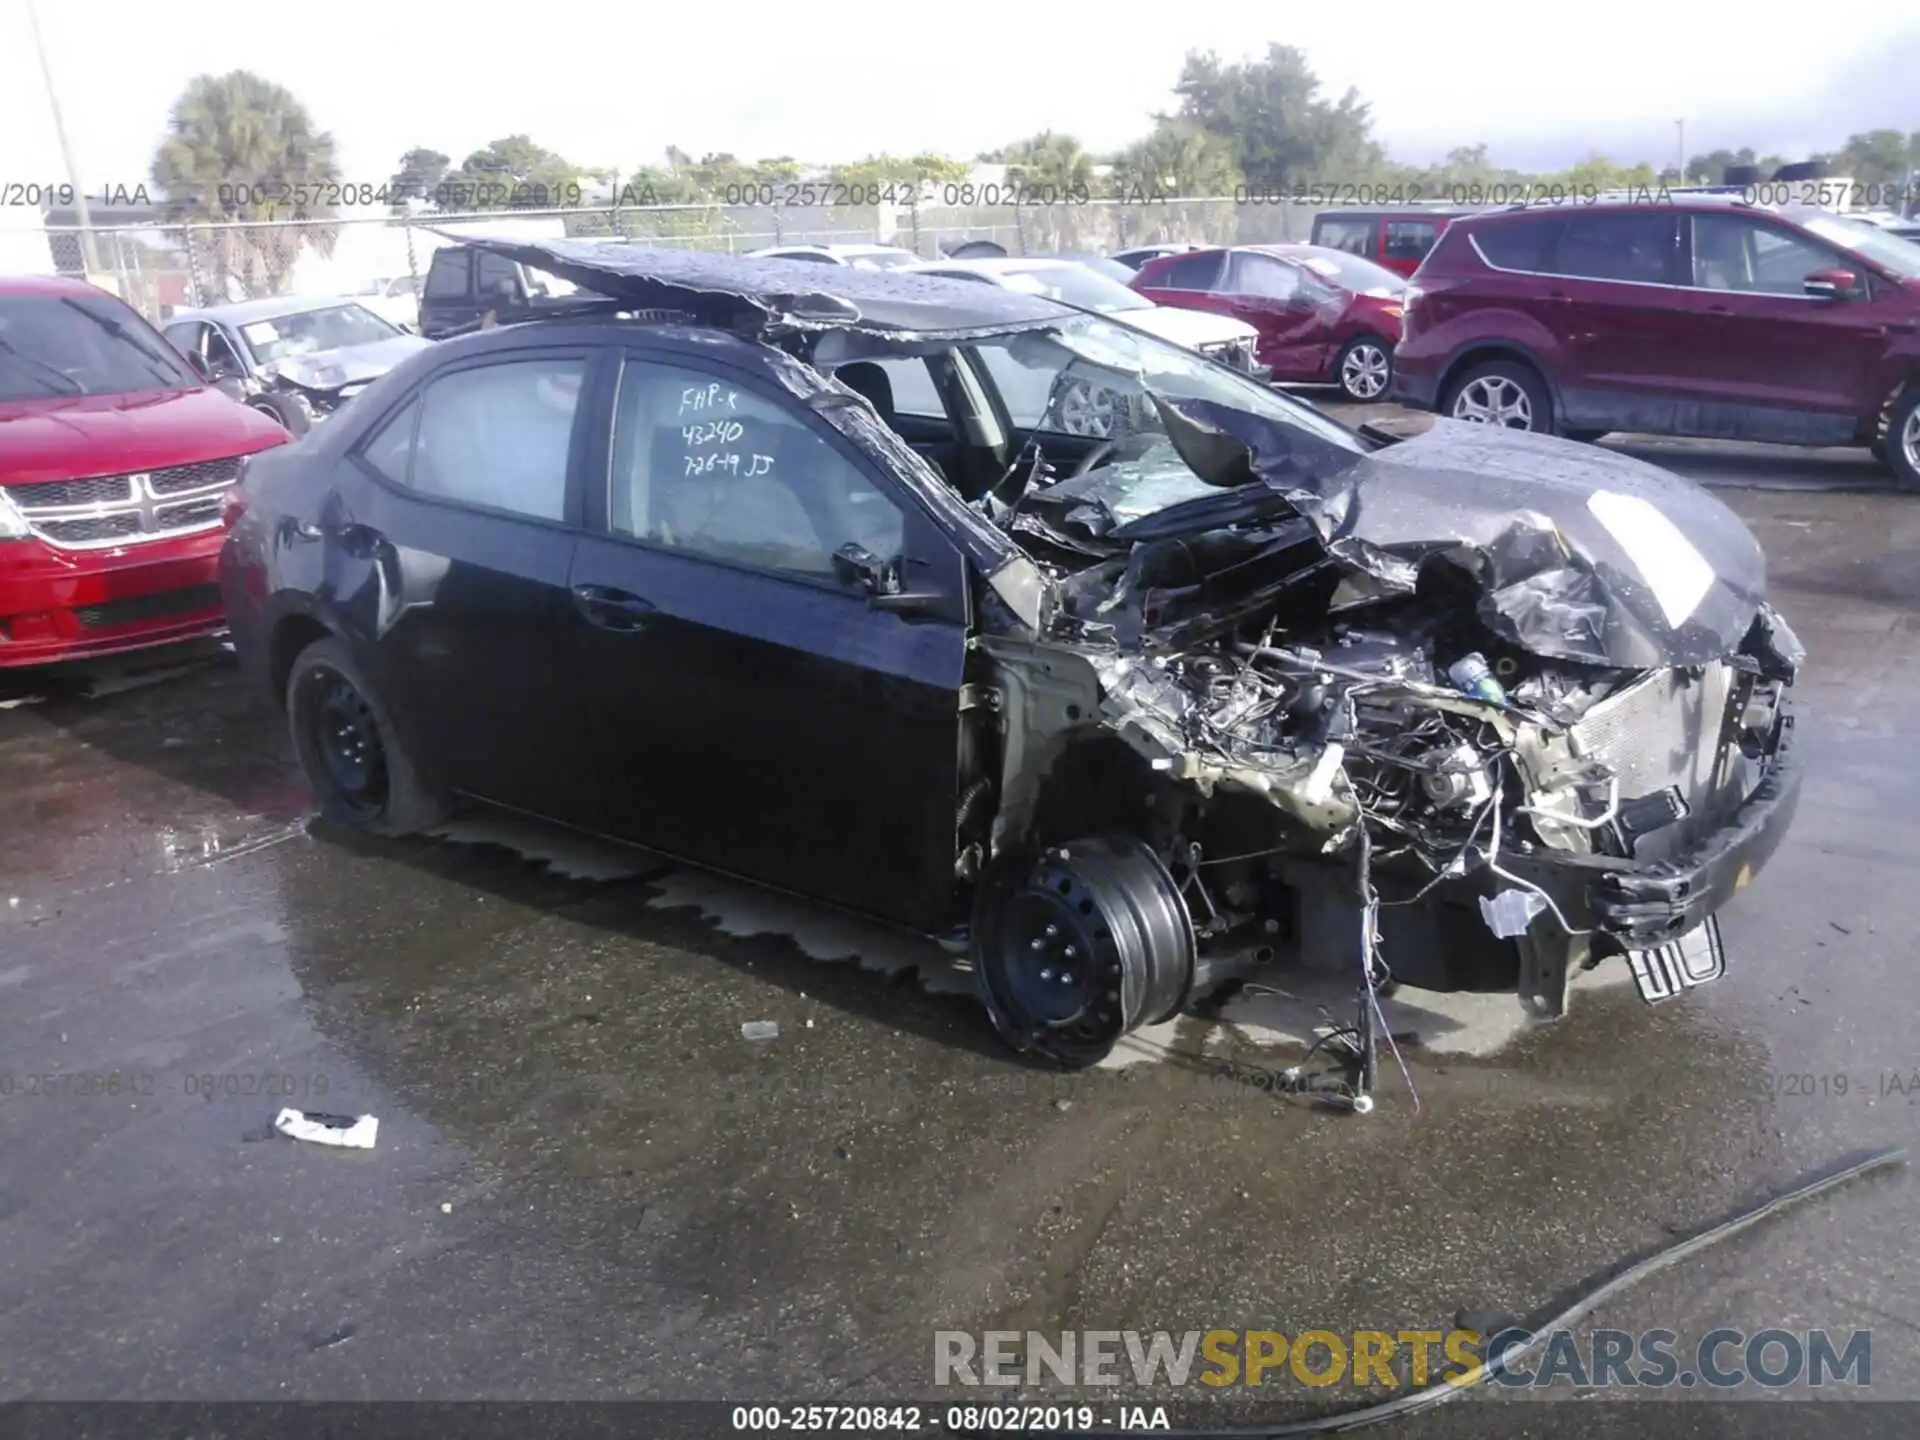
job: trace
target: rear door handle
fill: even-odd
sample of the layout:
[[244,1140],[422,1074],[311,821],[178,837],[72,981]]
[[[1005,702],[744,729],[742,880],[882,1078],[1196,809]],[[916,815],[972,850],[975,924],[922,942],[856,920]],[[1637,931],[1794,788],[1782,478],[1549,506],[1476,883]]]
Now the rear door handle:
[[643,629],[647,618],[653,614],[656,607],[644,598],[616,588],[596,585],[579,585],[572,588],[576,607],[589,622],[601,628],[632,633]]

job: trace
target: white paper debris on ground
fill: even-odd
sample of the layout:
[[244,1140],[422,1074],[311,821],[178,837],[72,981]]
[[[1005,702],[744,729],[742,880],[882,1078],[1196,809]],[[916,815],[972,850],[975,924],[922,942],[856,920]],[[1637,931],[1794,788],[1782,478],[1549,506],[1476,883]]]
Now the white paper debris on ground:
[[773,1021],[753,1021],[743,1023],[741,1027],[742,1038],[749,1040],[769,1040],[777,1038],[779,1033],[778,1023]]
[[340,1147],[374,1149],[379,1121],[371,1114],[354,1117],[310,1114],[291,1108],[281,1110],[274,1123],[275,1129],[293,1139]]

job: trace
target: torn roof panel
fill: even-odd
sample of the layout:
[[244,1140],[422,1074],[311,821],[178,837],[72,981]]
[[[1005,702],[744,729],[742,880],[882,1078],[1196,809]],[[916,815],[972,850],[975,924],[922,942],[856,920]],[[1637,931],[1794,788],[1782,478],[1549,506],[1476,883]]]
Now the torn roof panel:
[[573,241],[539,242],[461,236],[461,243],[506,256],[564,278],[586,291],[640,307],[689,309],[713,322],[750,328],[784,325],[800,329],[855,329],[898,334],[948,334],[997,331],[1057,324],[1080,313],[1039,297],[991,286],[912,273],[660,247]]

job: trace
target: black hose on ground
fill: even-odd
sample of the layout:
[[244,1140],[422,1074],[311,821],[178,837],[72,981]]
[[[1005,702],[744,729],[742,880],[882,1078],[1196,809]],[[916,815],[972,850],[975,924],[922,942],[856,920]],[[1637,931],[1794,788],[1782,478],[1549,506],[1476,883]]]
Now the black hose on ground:
[[1472,1379],[1456,1383],[1445,1381],[1381,1404],[1278,1427],[1203,1432],[1209,1437],[1234,1437],[1238,1440],[1280,1440],[1284,1437],[1331,1434],[1368,1427],[1436,1406],[1479,1385],[1510,1363],[1541,1347],[1553,1332],[1572,1326],[1610,1298],[1665,1269],[1782,1212],[1870,1174],[1906,1164],[1907,1150],[1897,1147],[1877,1152],[1841,1169],[1816,1177],[1626,1268],[1532,1331],[1530,1339],[1505,1351],[1480,1368]]

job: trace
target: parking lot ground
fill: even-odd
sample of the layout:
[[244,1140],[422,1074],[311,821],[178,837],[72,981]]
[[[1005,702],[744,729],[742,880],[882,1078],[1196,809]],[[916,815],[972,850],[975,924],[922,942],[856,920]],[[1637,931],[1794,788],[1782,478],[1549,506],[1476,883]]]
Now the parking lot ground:
[[[1843,1155],[1913,1138],[1920,1115],[1913,938],[1920,918],[1920,498],[1889,493],[1863,458],[1612,442],[1712,481],[1768,550],[1774,596],[1812,652],[1799,690],[1811,773],[1795,829],[1769,869],[1727,913],[1727,978],[1659,1009],[1603,970],[1557,1026],[1524,1023],[1511,996],[1396,996],[1418,1103],[1390,1065],[1373,1115],[1339,1114],[1214,1077],[1221,1060],[1284,1065],[1340,987],[1312,974],[1262,977],[1276,989],[1145,1033],[1101,1069],[1067,1076],[1029,1068],[1002,1050],[943,954],[869,926],[531,824],[475,814],[408,843],[361,842],[314,825],[282,728],[224,660],[90,694],[71,680],[0,680],[0,1398],[931,1397],[934,1329],[1449,1329],[1462,1309],[1534,1313],[1598,1273]],[[1629,1330],[1871,1328],[1873,1396],[1920,1399],[1920,1203],[1905,1176],[1853,1188],[1654,1279],[1586,1322]],[[351,1152],[265,1137],[281,1106],[379,1116],[377,1148]],[[1359,1397],[1292,1383],[1207,1393],[1223,1418],[1321,1410]],[[776,1039],[743,1039],[752,1021],[775,1021]]]

